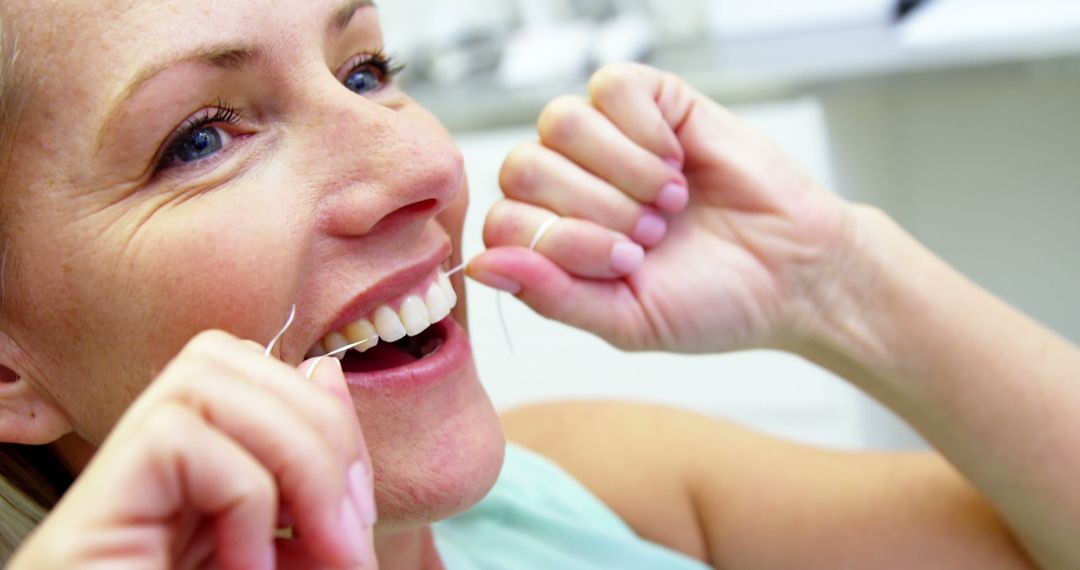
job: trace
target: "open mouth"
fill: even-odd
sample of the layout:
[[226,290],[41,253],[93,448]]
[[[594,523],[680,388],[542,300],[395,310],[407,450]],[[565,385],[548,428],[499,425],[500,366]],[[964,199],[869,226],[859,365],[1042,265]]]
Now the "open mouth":
[[[447,276],[442,271],[438,271],[411,291],[398,297],[395,302],[380,305],[365,317],[345,326],[342,330],[329,333],[308,352],[308,358],[332,353],[341,360],[344,371],[359,373],[385,371],[409,365],[434,355],[445,344],[448,337],[448,326],[445,322],[456,305],[457,296]],[[343,353],[339,351],[352,345],[357,345]]]
[[342,367],[345,372],[362,373],[381,371],[407,366],[437,353],[446,341],[447,333],[444,323],[440,322],[428,328],[416,336],[404,338],[395,342],[382,342],[362,354],[353,350],[347,352],[342,360]]

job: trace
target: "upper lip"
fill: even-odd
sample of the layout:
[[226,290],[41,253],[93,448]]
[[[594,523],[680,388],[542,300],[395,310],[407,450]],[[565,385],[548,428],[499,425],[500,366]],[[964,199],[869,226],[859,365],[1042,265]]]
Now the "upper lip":
[[431,275],[451,255],[452,247],[448,240],[417,262],[386,275],[348,301],[323,330],[323,333],[311,343],[317,343],[328,334],[338,331],[364,317],[377,307],[391,299],[408,291],[423,279]]

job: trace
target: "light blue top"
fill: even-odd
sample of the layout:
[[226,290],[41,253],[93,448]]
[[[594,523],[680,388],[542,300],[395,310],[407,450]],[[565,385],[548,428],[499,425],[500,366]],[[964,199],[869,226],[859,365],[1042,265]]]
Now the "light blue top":
[[695,559],[641,539],[603,503],[567,473],[550,461],[521,447],[509,444],[502,471],[497,482],[487,497],[472,509],[458,516],[434,525],[435,541],[447,570],[503,570],[648,569],[701,570],[709,568]]

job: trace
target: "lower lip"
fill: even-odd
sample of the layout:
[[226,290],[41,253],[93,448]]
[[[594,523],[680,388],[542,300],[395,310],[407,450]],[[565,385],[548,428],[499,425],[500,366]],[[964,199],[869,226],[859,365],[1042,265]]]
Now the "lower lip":
[[468,367],[472,359],[470,343],[464,331],[451,316],[432,326],[441,328],[444,338],[444,342],[435,353],[407,365],[387,370],[370,372],[346,372],[345,377],[349,386],[360,388],[393,391],[414,389],[426,386],[460,373]]

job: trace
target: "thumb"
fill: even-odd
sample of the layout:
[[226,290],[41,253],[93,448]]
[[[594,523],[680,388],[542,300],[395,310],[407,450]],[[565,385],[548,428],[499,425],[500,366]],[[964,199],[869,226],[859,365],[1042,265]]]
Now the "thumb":
[[[333,357],[319,357],[304,361],[298,369],[307,376],[313,384],[330,392],[347,407],[355,421],[355,429],[358,442],[359,460],[363,467],[363,472],[350,469],[348,491],[358,512],[369,512],[373,522],[376,510],[375,503],[372,459],[368,449],[352,397],[349,392],[340,361]],[[308,553],[303,545],[289,540],[278,540],[277,545],[278,567],[283,570],[297,570],[315,567],[308,558]],[[365,524],[361,536],[352,537],[366,545],[362,550],[365,554],[366,558],[360,568],[377,570],[378,564],[374,554],[373,527],[369,524]]]
[[633,331],[641,330],[642,313],[630,287],[625,280],[597,280],[576,278],[543,255],[530,249],[518,247],[497,247],[485,251],[469,263],[467,274],[473,280],[512,294],[541,315],[596,334],[619,347],[634,347]]
[[305,361],[297,368],[314,384],[328,391],[344,403],[351,409],[355,408],[348,390],[340,361],[333,357],[317,357]]

